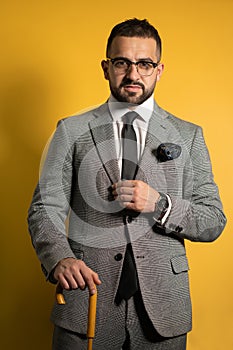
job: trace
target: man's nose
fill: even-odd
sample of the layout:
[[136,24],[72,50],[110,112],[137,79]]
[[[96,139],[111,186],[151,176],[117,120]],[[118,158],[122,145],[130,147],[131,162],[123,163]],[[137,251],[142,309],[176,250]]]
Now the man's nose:
[[133,81],[136,80],[138,80],[140,77],[139,73],[138,73],[136,64],[131,64],[128,69],[126,76]]

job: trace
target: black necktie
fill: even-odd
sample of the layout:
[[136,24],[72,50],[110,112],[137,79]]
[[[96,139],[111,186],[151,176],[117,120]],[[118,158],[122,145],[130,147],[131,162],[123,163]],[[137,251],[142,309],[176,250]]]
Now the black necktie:
[[122,131],[122,145],[123,149],[122,156],[122,179],[130,180],[134,179],[135,175],[135,172],[137,168],[137,140],[135,131],[133,126],[133,122],[137,117],[137,113],[135,112],[128,112],[128,113],[124,115],[122,119],[124,123]]
[[[123,148],[122,157],[122,179],[129,180],[134,179],[137,166],[137,141],[135,131],[132,124],[137,116],[137,112],[128,112],[123,118],[124,123],[122,131],[122,144]],[[138,285],[137,274],[133,255],[132,248],[130,243],[128,243],[125,255],[120,281],[118,291],[118,298],[128,300],[131,296],[135,294],[138,289]],[[126,225],[124,229],[128,230]]]

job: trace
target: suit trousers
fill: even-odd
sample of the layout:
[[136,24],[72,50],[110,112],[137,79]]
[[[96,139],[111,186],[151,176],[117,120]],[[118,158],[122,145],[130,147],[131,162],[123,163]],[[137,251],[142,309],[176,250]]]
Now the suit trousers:
[[[164,338],[157,333],[150,320],[147,314],[143,304],[140,292],[137,292],[135,296],[130,298],[128,301],[122,300],[119,305],[114,305],[111,315],[111,320],[108,319],[104,327],[96,333],[93,343],[93,350],[165,350],[186,350],[186,334],[177,337],[169,338]],[[55,325],[53,337],[53,350],[87,350],[87,340],[85,335],[76,333],[62,328]]]

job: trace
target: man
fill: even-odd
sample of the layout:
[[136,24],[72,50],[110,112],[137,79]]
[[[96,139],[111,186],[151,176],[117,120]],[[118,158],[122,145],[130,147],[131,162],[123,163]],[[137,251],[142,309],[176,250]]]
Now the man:
[[[95,284],[98,289],[97,320],[94,349],[99,350],[139,349],[182,350],[186,348],[186,333],[191,330],[191,308],[188,279],[188,263],[183,239],[207,242],[213,241],[221,234],[226,222],[216,184],[213,179],[209,157],[200,127],[177,118],[159,107],[153,99],[154,89],[162,74],[164,67],[161,61],[161,41],[157,30],[145,20],[131,19],[119,24],[114,27],[108,40],[106,60],[101,61],[104,77],[108,80],[111,92],[108,102],[89,112],[60,121],[50,145],[40,178],[29,212],[29,227],[33,243],[47,279],[63,288],[66,305],[55,304],[51,317],[55,325],[53,350],[86,349],[87,342],[85,337],[87,321],[88,295],[95,293]],[[66,219],[69,215],[68,239],[66,233]]]

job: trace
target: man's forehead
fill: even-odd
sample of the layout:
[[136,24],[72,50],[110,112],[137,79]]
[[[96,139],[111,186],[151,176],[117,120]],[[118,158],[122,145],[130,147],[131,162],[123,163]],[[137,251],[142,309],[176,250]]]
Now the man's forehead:
[[140,55],[141,54],[144,56],[146,53],[146,56],[151,55],[155,55],[157,47],[156,42],[154,38],[134,37],[116,36],[113,40],[110,49],[111,54],[117,54],[117,55],[121,53],[136,53]]

